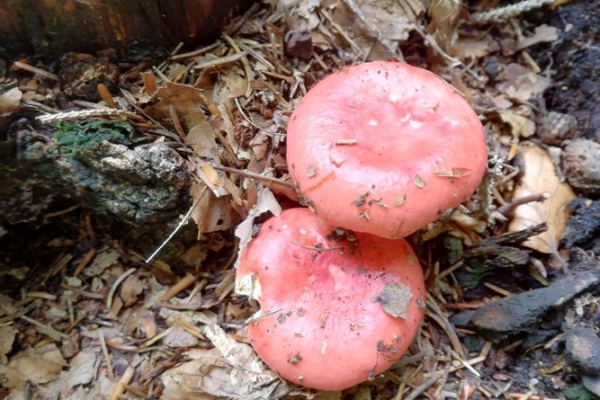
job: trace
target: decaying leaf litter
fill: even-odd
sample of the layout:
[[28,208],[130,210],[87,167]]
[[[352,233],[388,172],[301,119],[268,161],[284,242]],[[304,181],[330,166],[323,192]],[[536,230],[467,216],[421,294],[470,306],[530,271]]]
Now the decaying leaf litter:
[[[548,392],[558,396],[571,385],[562,353],[556,349],[562,335],[550,336],[527,348],[518,337],[495,344],[449,318],[463,310],[482,309],[485,304],[533,288],[541,288],[568,272],[569,254],[558,245],[565,225],[566,206],[575,195],[559,174],[560,169],[536,138],[546,112],[537,104],[552,80],[527,52],[530,45],[557,40],[559,32],[553,27],[532,25],[514,16],[496,32],[469,19],[463,3],[435,1],[367,2],[308,0],[257,5],[244,16],[233,20],[216,43],[187,54],[175,49],[169,60],[141,74],[136,84],[111,95],[102,89],[100,104],[79,104],[81,111],[54,115],[47,120],[85,120],[93,118],[127,118],[155,144],[166,144],[181,154],[181,167],[195,177],[188,214],[199,228],[199,242],[185,251],[178,266],[163,261],[159,251],[151,261],[120,242],[102,237],[89,214],[76,226],[74,239],[57,235],[43,243],[58,255],[37,277],[28,276],[29,266],[18,265],[1,273],[20,283],[22,290],[0,295],[0,385],[9,398],[109,398],[296,398],[412,399],[419,398],[548,398]],[[411,239],[418,247],[429,285],[426,322],[410,353],[386,374],[344,393],[317,393],[282,382],[259,362],[244,338],[244,322],[259,307],[233,292],[235,255],[250,241],[256,225],[266,213],[277,214],[294,193],[286,173],[285,126],[295,104],[312,84],[348,63],[394,57],[435,71],[454,85],[474,105],[485,125],[491,152],[490,171],[476,199],[447,214]],[[45,79],[55,79],[49,72],[19,64],[31,73],[29,82],[0,96],[1,112],[13,112],[26,105],[49,113],[59,109],[43,95]],[[571,323],[595,311],[593,297],[568,315]],[[535,369],[524,370],[515,352],[529,351],[539,364]],[[503,75],[490,74],[487,56],[497,54]],[[98,244],[85,253],[75,252],[74,240],[85,240]],[[499,270],[510,278],[485,281],[485,274],[499,277]]]

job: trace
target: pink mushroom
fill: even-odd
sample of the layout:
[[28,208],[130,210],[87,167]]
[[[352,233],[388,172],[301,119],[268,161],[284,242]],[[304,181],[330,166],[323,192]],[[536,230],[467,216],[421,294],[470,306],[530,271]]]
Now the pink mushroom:
[[466,101],[448,84],[432,73],[400,62],[380,61],[347,67],[327,77],[310,89],[294,111],[287,129],[287,158],[291,176],[295,179],[301,196],[310,208],[332,225],[389,238],[401,238],[436,220],[443,211],[456,206],[473,194],[481,180],[486,168],[487,154],[483,128],[476,114]]
[[247,334],[256,352],[270,367],[287,380],[312,388],[324,390],[342,390],[374,377],[388,368],[402,356],[418,331],[423,318],[425,303],[425,291],[422,270],[414,253],[406,241],[385,239],[371,235],[336,229],[306,208],[295,208],[283,211],[280,216],[269,219],[263,224],[257,237],[252,240],[242,255],[236,277],[236,290],[259,301],[261,309],[249,322]]

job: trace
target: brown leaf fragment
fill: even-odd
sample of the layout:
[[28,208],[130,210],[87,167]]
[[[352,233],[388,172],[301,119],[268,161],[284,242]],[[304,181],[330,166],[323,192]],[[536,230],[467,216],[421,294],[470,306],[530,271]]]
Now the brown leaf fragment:
[[550,197],[542,203],[538,202],[524,204],[517,207],[514,211],[514,216],[508,227],[509,232],[519,231],[540,223],[547,223],[548,228],[546,232],[530,237],[523,245],[543,253],[556,254],[558,244],[566,227],[566,223],[569,213],[567,205],[576,197],[569,185],[561,182],[556,173],[553,162],[547,152],[540,147],[530,142],[524,142],[520,144],[524,165],[524,174],[520,183],[514,191],[514,198],[519,198],[545,192],[549,193]]
[[410,290],[410,286],[405,285],[401,283],[386,283],[384,290],[376,295],[374,301],[379,302],[382,307],[386,312],[394,317],[398,317],[406,319],[408,315],[408,306],[413,295]]
[[11,352],[15,337],[18,331],[14,326],[5,326],[0,328],[0,363],[5,364],[8,362],[6,355]]
[[397,207],[402,206],[405,202],[407,197],[406,194],[401,194],[395,199],[394,204]]
[[219,151],[216,142],[216,137],[212,125],[206,121],[201,121],[191,129],[185,139],[186,144],[190,146],[198,156],[214,161],[219,161]]
[[422,177],[421,177],[417,174],[415,174],[413,178],[413,182],[415,186],[422,189],[424,186],[425,188],[426,183],[423,179]]

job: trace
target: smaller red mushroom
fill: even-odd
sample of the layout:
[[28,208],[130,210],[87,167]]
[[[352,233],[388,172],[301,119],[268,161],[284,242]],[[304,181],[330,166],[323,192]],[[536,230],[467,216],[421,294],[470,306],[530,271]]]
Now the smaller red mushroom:
[[332,225],[389,238],[402,238],[437,219],[442,212],[458,205],[474,193],[487,167],[486,141],[482,125],[473,109],[452,87],[431,72],[399,62],[379,61],[350,66],[330,75],[312,87],[293,112],[287,128],[287,159],[291,175],[297,183],[301,195],[310,208]]
[[270,367],[287,380],[307,387],[324,390],[342,390],[374,377],[394,364],[404,353],[418,331],[423,318],[425,303],[425,291],[422,271],[416,256],[406,241],[385,239],[371,235],[336,229],[306,208],[296,208],[287,210],[263,223],[261,229],[242,254],[236,276],[236,290],[259,301],[262,309],[249,322],[247,334],[256,352]]

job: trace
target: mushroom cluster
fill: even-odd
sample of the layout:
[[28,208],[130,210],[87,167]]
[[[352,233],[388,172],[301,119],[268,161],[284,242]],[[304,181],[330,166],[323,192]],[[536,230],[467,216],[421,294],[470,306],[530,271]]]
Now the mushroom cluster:
[[266,221],[240,257],[236,278],[236,290],[258,301],[262,309],[248,322],[248,337],[257,353],[270,367],[287,380],[315,389],[342,390],[374,377],[394,364],[410,345],[422,322],[425,305],[425,286],[421,267],[413,251],[403,237],[436,220],[444,210],[457,206],[475,191],[485,171],[487,154],[483,128],[472,108],[452,87],[430,72],[401,63],[380,61],[346,67],[316,84],[298,104],[288,125],[288,163],[302,200],[309,208],[291,208]]

